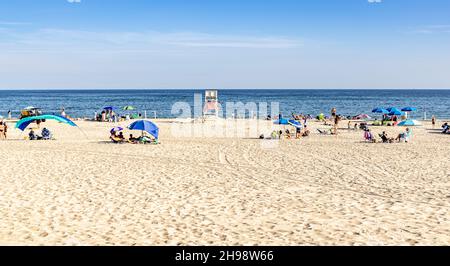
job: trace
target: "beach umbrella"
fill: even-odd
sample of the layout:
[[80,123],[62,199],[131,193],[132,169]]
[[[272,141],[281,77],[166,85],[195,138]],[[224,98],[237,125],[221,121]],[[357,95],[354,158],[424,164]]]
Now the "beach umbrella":
[[122,131],[125,129],[121,127],[115,127],[113,128],[112,128],[110,132],[112,132],[110,133]]
[[389,108],[391,109],[389,115],[402,115],[403,113],[399,110],[396,108]]
[[407,114],[414,111],[417,111],[417,108],[413,107],[406,107],[401,110],[408,113],[406,114],[409,115]]
[[413,107],[406,107],[404,108],[400,111],[409,112],[417,111],[417,108]]
[[74,122],[67,118],[61,116],[53,115],[42,115],[38,116],[34,116],[25,118],[17,122],[15,127],[23,131],[33,122],[37,121],[38,120],[53,120],[70,125],[71,126],[77,127],[77,126]]
[[397,109],[394,107],[390,107],[386,109],[386,110],[390,112],[394,109]]
[[122,110],[126,111],[130,111],[135,110],[135,107],[131,106],[125,106],[125,108],[124,106]]
[[387,114],[391,111],[389,111],[386,109],[379,107],[378,107],[374,109],[373,108],[372,113],[376,113]]
[[413,120],[410,119],[403,121],[398,124],[398,126],[407,126],[411,127],[414,126],[421,126],[420,122],[416,121],[418,120]]
[[143,134],[144,131],[148,133],[157,139],[158,139],[159,135],[159,128],[152,122],[145,120],[141,120],[137,121],[128,126],[128,129],[133,130],[141,130]]
[[109,111],[115,110],[116,108],[112,106],[106,106],[108,107],[104,107],[103,109]]
[[367,119],[371,119],[371,117],[369,115],[365,114],[361,114],[355,117],[357,120]]

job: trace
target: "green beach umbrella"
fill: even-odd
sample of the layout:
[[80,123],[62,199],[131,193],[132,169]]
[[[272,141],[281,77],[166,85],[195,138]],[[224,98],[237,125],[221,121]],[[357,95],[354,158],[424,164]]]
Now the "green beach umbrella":
[[126,111],[130,111],[135,110],[135,107],[131,106],[127,106],[123,107],[123,110]]

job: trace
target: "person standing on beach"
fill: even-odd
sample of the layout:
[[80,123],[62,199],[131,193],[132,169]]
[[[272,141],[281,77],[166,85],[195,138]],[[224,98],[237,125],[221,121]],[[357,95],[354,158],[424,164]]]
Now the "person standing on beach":
[[[0,139],[3,139],[5,135],[4,130],[5,132],[5,128],[3,124],[3,121],[0,121]],[[6,140],[6,137],[5,138]]]
[[432,127],[434,130],[436,123],[436,118],[433,114],[431,121],[432,121]]
[[334,118],[335,118],[337,111],[337,110],[334,106],[331,110],[331,117]]
[[66,117],[66,114],[65,109],[63,106],[61,109],[61,115],[62,117]]
[[11,120],[12,118],[12,113],[10,109],[8,112],[8,120]]

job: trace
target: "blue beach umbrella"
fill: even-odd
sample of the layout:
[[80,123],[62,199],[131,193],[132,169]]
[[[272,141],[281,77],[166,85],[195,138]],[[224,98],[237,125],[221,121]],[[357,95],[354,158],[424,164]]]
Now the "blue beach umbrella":
[[77,127],[77,126],[74,122],[67,118],[61,116],[53,115],[42,115],[38,116],[34,116],[25,118],[17,122],[15,127],[23,131],[33,122],[37,121],[38,120],[53,120],[70,125],[71,126]]
[[403,121],[398,124],[398,126],[408,126],[410,127],[415,126],[419,126],[421,125],[420,122],[419,122],[416,120],[412,120],[408,119],[408,120]]
[[116,108],[112,106],[106,106],[108,107],[104,107],[103,109],[109,111],[115,110]]
[[390,112],[388,110],[380,107],[378,107],[374,109],[373,108],[372,113],[376,113],[387,114]]
[[389,108],[391,109],[389,115],[402,115],[403,113],[399,110],[396,108]]
[[400,111],[409,112],[417,111],[417,108],[413,107],[406,107],[404,108]]
[[148,133],[157,139],[158,139],[159,135],[159,128],[152,122],[144,120],[140,120],[138,121],[137,121],[128,126],[128,129],[133,130],[140,130],[144,132],[144,131]]

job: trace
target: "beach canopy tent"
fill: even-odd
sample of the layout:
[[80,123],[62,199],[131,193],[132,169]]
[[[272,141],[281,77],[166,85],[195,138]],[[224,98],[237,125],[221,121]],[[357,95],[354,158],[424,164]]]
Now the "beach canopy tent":
[[417,108],[413,107],[406,107],[404,108],[400,111],[409,112],[417,111]]
[[148,133],[157,139],[158,139],[159,135],[159,128],[152,122],[145,120],[140,120],[138,121],[137,121],[128,126],[128,129],[133,130],[140,130],[143,132],[141,133],[146,132]]
[[53,120],[70,125],[71,126],[77,127],[77,126],[74,122],[67,118],[61,116],[53,115],[39,115],[41,116],[37,116],[27,117],[22,119],[17,122],[15,127],[23,131],[33,122],[40,120]]
[[302,126],[300,122],[294,120],[282,119],[284,118],[280,119],[279,119],[274,122],[274,124],[281,125],[288,125],[298,128],[302,128]]
[[417,126],[421,126],[420,122],[416,121],[418,120],[413,120],[410,119],[403,121],[398,124],[398,126],[406,126],[410,127]]
[[131,106],[126,106],[121,109],[125,111],[130,111],[135,110],[135,107]]
[[388,114],[391,112],[386,109],[379,107],[378,107],[374,109],[373,108],[372,113]]

